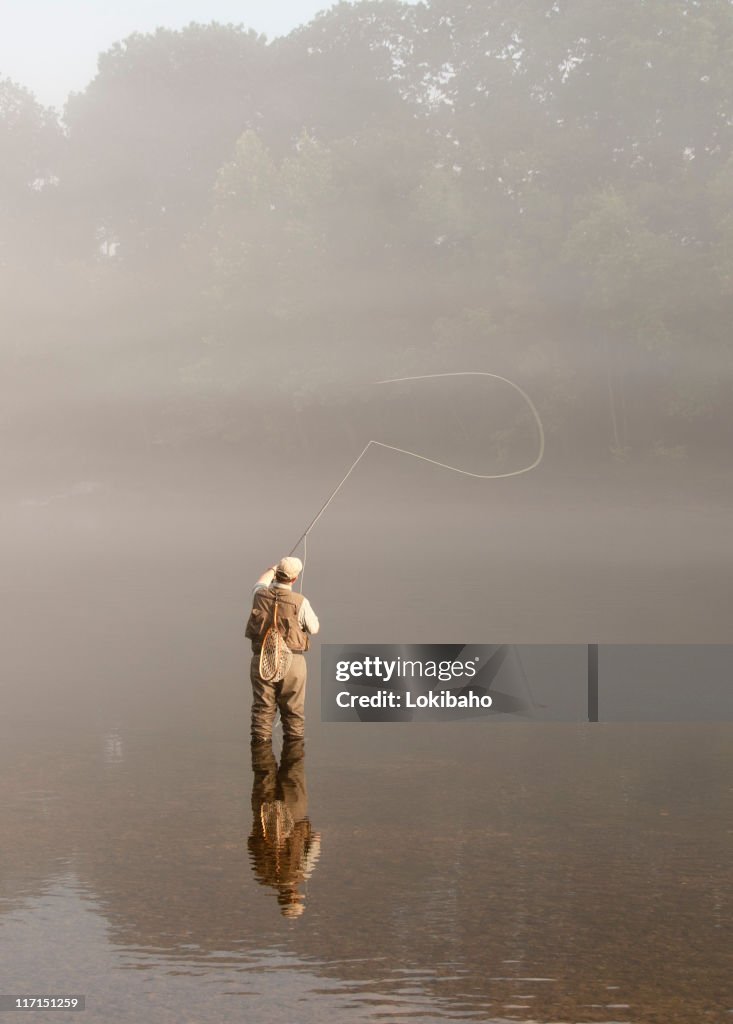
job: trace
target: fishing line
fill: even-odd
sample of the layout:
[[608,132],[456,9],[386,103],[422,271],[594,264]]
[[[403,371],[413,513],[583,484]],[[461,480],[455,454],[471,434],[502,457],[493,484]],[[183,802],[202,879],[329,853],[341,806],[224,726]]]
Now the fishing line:
[[509,385],[518,392],[530,410],[537,426],[539,443],[537,456],[532,463],[517,470],[502,473],[484,474],[475,473],[430,458],[423,455],[375,440],[369,440],[359,455],[351,465],[344,476],[291,550],[290,555],[303,543],[303,568],[300,575],[300,588],[302,592],[307,553],[307,537],[372,445],[400,453],[468,477],[486,480],[493,480],[507,478],[525,474],[536,468],[543,459],[545,447],[545,433],[539,414],[533,402],[524,390],[514,382],[497,374],[481,371],[457,371],[451,372],[412,376],[376,381],[379,385],[419,380],[466,376],[481,376],[493,378]]

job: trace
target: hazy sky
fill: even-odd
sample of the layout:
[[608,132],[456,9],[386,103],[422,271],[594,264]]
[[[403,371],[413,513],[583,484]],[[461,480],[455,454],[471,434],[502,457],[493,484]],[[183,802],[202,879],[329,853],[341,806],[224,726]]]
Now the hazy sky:
[[159,26],[181,28],[192,21],[243,24],[272,38],[310,20],[319,11],[334,6],[332,0],[125,0],[66,0],[0,0],[0,77],[8,77],[31,90],[42,104],[62,107],[70,90],[82,90],[95,75],[97,54],[135,31],[150,32]]

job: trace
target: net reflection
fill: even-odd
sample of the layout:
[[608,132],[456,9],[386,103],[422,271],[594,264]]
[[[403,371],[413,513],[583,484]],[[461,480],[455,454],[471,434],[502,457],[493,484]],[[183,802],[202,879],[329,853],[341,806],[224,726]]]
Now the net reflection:
[[275,890],[282,915],[289,918],[299,917],[305,911],[305,896],[300,887],[312,874],[320,854],[321,835],[314,831],[307,815],[308,805],[305,771],[304,744],[301,739],[284,743],[279,767],[270,741],[252,745],[252,766],[253,774],[252,805],[253,819],[248,844],[254,874],[258,882]]

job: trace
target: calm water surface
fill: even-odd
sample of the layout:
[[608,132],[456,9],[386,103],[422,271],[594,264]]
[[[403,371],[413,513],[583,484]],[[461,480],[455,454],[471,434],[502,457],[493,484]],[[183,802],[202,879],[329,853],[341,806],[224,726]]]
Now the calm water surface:
[[247,743],[182,732],[130,731],[122,726],[99,734],[7,736],[3,748],[2,796],[4,815],[0,924],[3,992],[85,992],[88,1021],[442,1020],[691,1023],[728,1020],[729,900],[724,806],[732,758],[729,726],[534,725],[315,726],[305,751],[288,751],[280,766],[266,749],[252,761]]

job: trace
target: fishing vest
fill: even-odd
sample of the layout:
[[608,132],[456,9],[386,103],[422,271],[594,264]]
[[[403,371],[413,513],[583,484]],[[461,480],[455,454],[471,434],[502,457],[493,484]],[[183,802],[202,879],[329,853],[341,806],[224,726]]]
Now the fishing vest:
[[281,587],[272,588],[266,587],[258,587],[254,594],[252,610],[246,627],[245,636],[252,641],[252,649],[255,654],[259,653],[266,633],[273,623],[275,599],[276,595],[278,604],[277,617],[278,631],[283,637],[288,648],[295,653],[301,653],[309,649],[309,636],[298,623],[298,614],[304,599],[303,594]]

